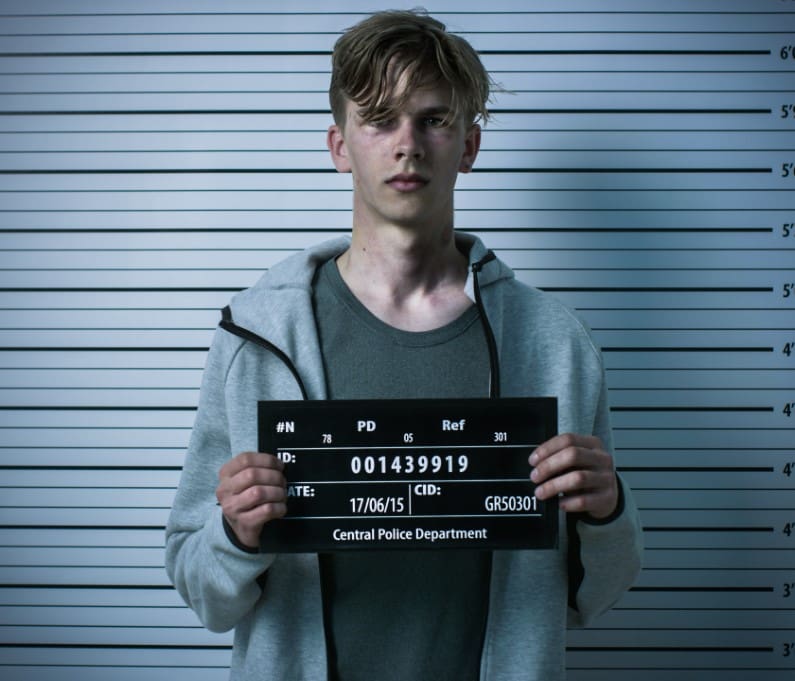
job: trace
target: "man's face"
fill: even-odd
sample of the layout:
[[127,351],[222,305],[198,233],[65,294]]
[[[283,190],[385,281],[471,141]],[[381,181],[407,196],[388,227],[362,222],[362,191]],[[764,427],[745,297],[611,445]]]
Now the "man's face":
[[354,227],[390,224],[404,228],[444,229],[453,226],[453,192],[458,172],[469,172],[476,157],[480,142],[480,128],[476,125],[467,125],[459,118],[448,124],[450,92],[447,87],[432,86],[415,90],[403,106],[387,120],[367,121],[356,103],[347,101],[345,128],[336,125],[329,128],[328,145],[338,172],[352,172],[354,193]]

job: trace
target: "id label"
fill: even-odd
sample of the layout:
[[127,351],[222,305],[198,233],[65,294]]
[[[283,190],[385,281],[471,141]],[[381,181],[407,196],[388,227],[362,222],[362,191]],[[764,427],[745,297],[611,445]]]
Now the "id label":
[[534,448],[557,433],[557,403],[555,398],[404,400],[263,401],[258,403],[259,450],[277,455],[284,463],[287,482],[287,516],[266,524],[260,537],[263,550],[270,552],[318,552],[355,549],[422,548],[524,549],[556,547],[558,534],[558,499],[542,501],[535,497],[528,458]]

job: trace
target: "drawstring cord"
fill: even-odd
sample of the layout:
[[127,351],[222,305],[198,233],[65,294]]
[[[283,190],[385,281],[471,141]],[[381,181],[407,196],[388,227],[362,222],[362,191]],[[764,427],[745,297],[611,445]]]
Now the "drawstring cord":
[[496,259],[496,255],[493,251],[489,250],[483,258],[471,265],[471,270],[473,274],[475,302],[479,312],[485,335],[489,354],[490,370],[490,377],[489,396],[492,398],[500,397],[499,361],[495,338],[483,305],[480,289],[479,274],[485,265],[489,262]]

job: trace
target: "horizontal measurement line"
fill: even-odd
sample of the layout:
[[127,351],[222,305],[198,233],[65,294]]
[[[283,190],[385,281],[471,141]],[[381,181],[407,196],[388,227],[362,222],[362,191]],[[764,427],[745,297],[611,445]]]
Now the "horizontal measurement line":
[[173,585],[157,584],[98,584],[94,583],[88,584],[77,583],[55,584],[29,583],[0,583],[0,589],[43,589],[66,590],[150,590],[174,590]]
[[[720,452],[735,451],[753,453],[761,451],[788,451],[792,448],[783,447],[779,448],[759,447],[717,447],[699,446],[695,448],[701,451],[709,451]],[[617,451],[659,452],[684,451],[692,451],[694,447],[616,447]]]
[[[717,311],[721,312],[736,311],[778,311],[782,308],[772,307],[761,307],[757,306],[751,307],[699,307],[695,306],[684,308],[675,307],[655,306],[654,311],[674,311],[679,312],[683,310],[692,311]],[[584,306],[577,308],[582,310],[599,311],[648,311],[647,307],[626,306],[616,307],[593,307]],[[29,308],[4,308],[2,309],[30,309]],[[193,308],[170,308],[173,309],[195,309]],[[197,309],[212,309],[210,308],[194,308]],[[151,308],[154,309],[168,309],[166,308]],[[744,327],[736,327],[741,330]]]
[[71,352],[123,352],[127,353],[132,352],[199,352],[204,353],[208,351],[209,347],[184,347],[174,346],[172,347],[122,346],[10,346],[4,347],[0,346],[0,352],[56,352],[60,353]]
[[771,413],[775,411],[775,407],[753,407],[731,406],[684,406],[680,407],[674,406],[639,406],[627,407],[615,406],[610,408],[610,412],[764,412]]
[[[280,228],[165,228],[42,228],[9,228],[0,230],[0,234],[39,234],[104,233],[175,233],[180,234],[203,233],[227,233],[231,234],[238,233],[344,233],[350,230],[334,228],[297,228],[287,230]],[[758,231],[773,232],[772,228]],[[472,230],[476,231],[487,231],[485,230]]]
[[676,346],[666,347],[657,346],[653,347],[601,347],[602,352],[705,352],[709,353],[716,352],[759,352],[770,353],[776,350],[772,347],[734,347],[730,346],[716,347],[684,346]]
[[[695,546],[680,547],[674,546],[667,546],[659,547],[647,546],[643,551],[677,551],[681,552],[686,551],[725,551],[725,547]],[[762,551],[767,553],[771,553],[775,552],[784,554],[785,558],[792,553],[792,548],[768,548],[751,546],[747,547],[736,546],[731,550],[738,551]],[[793,568],[782,568],[785,570],[790,570]],[[789,608],[781,608],[785,610],[789,610]],[[703,568],[711,570],[712,568]],[[720,611],[720,608],[715,609]]]
[[0,111],[0,116],[17,117],[42,116],[96,116],[173,115],[177,116],[194,115],[253,115],[257,116],[266,115],[321,115],[326,116],[330,115],[330,111],[326,109],[196,109],[189,110],[171,109],[152,109],[124,110],[118,109],[116,110],[30,110]]
[[[202,625],[162,624],[137,624],[132,626],[137,630],[203,630]],[[81,623],[79,628],[88,630],[95,629],[129,629],[130,625],[122,624],[87,624]],[[73,609],[88,608],[106,609],[115,608],[123,609],[128,606],[90,605],[59,605],[51,607]],[[47,628],[67,630],[73,628],[75,624],[56,624],[46,623]],[[15,624],[14,626],[21,629],[35,630],[40,628],[43,624]],[[42,608],[50,607],[34,604],[16,604],[12,607]],[[159,608],[164,609],[172,606],[149,606],[143,606],[148,609]]]
[[[232,90],[219,88],[202,90],[190,89],[170,89],[148,90],[125,89],[119,90],[108,89],[102,90],[25,90],[0,92],[0,96],[103,96],[110,97],[122,95],[167,95],[172,94],[189,95],[294,95],[298,91],[289,89],[244,89]],[[612,88],[590,89],[579,89],[575,92],[587,94],[629,94],[633,95],[660,94],[745,94],[762,95],[791,94],[791,89],[717,89],[684,88],[648,89],[641,88],[625,89]],[[514,89],[514,94],[528,93],[539,94],[571,94],[573,90],[565,88],[547,89]],[[81,150],[56,150],[38,149],[32,153],[49,153],[58,154],[73,153]],[[277,150],[254,147],[250,149],[237,149],[243,153],[258,153]],[[320,150],[303,148],[291,149],[285,148],[280,150],[301,153],[311,153]],[[706,151],[702,148],[672,147],[670,151]],[[166,148],[162,151],[185,153],[196,153],[195,149],[172,149]],[[127,153],[132,150],[102,149],[96,153]],[[306,88],[302,93],[317,95],[324,93],[321,89],[311,90]],[[515,151],[536,151],[541,150],[535,148],[516,147]],[[658,151],[659,149],[628,148],[627,151]],[[211,154],[235,149],[206,149]],[[139,149],[139,153],[151,153],[152,149]],[[692,110],[676,109],[676,113],[689,112]],[[559,151],[567,149],[544,148],[549,151]],[[774,151],[777,149],[755,149],[758,151]],[[1,153],[20,153],[5,150]],[[580,114],[584,109],[573,109]],[[600,151],[597,148],[584,151]],[[570,147],[571,152],[579,150]],[[753,109],[761,113],[762,109]]]
[[[718,432],[737,431],[747,431],[752,430],[748,427],[729,427],[725,426],[721,428],[717,427],[665,427],[661,426],[655,427],[645,427],[632,426],[628,427],[616,427],[615,430],[622,431],[642,432],[647,431],[688,432],[707,432],[714,431]],[[764,429],[769,432],[782,431],[791,431],[795,432],[795,427],[768,427]]]
[[722,527],[716,526],[712,527],[706,526],[702,527],[698,526],[690,527],[681,526],[661,527],[650,527],[644,526],[643,530],[646,532],[711,532],[762,533],[771,533],[775,531],[773,527]]
[[[8,446],[2,445],[0,450],[13,450],[60,451],[79,450],[84,452],[95,451],[133,452],[146,451],[177,453],[184,452],[184,447],[154,446],[127,446],[129,447],[118,446],[88,447],[75,445],[50,447],[43,447],[27,445],[16,446]],[[174,427],[173,430],[189,430],[189,427]],[[81,430],[81,426],[71,426],[66,429]],[[172,428],[162,427],[158,427],[157,430],[169,430]],[[33,426],[25,426],[20,429],[33,429]],[[85,429],[101,429],[98,427],[91,427]],[[140,430],[147,430],[150,428],[139,427]],[[56,429],[56,427],[50,427],[50,429]],[[9,428],[7,425],[2,428]]]
[[[732,331],[778,331],[791,332],[795,329],[789,328],[763,327],[695,327],[691,326],[647,327],[609,327],[593,326],[591,330],[598,331],[683,331],[719,331],[724,333]],[[636,390],[673,390],[673,388],[655,388],[632,388]],[[732,308],[712,308],[715,310],[726,312]],[[82,308],[83,311],[95,310],[98,308]],[[706,388],[710,390],[726,390],[723,388]],[[620,371],[627,371],[626,367],[613,370]],[[58,310],[65,310],[70,308],[52,308]],[[714,368],[704,368],[704,370],[718,370]],[[779,311],[775,308],[767,308],[768,311],[773,310]],[[47,308],[32,308],[37,310],[44,310]],[[794,370],[794,369],[780,369],[781,371]],[[769,372],[776,369],[764,369]],[[17,308],[0,308],[13,310]],[[658,311],[663,308],[653,308]],[[696,308],[687,308],[691,311]],[[64,327],[51,327],[57,329]],[[81,308],[73,308],[80,311]],[[590,308],[578,308],[581,310]],[[762,308],[756,308],[757,312]],[[30,310],[31,308],[24,308]]]
[[736,652],[748,652],[771,653],[775,650],[774,646],[566,646],[566,650],[570,652],[721,652],[725,653]]
[[501,55],[517,56],[526,55],[670,55],[703,56],[717,55],[724,56],[767,56],[771,55],[771,50],[760,49],[756,50],[702,50],[646,49],[585,49],[581,50],[480,50],[479,54],[494,56]]
[[103,411],[196,411],[196,406],[176,406],[172,405],[164,406],[139,405],[135,406],[109,405],[86,405],[82,406],[78,405],[15,405],[0,405],[0,411],[88,411],[92,412]]
[[672,586],[655,586],[651,587],[632,587],[628,590],[635,592],[729,592],[733,593],[738,592],[751,592],[774,593],[776,588],[767,586],[753,587],[722,587],[718,586],[712,587],[708,586],[698,587]]
[[[708,631],[717,630],[723,632],[780,632],[785,630],[781,627],[762,627],[756,626],[750,627],[734,626],[719,626],[715,627],[707,626],[682,627],[676,626],[659,626],[655,627],[649,626],[628,627],[616,626],[599,626],[599,631],[622,632],[664,632],[668,633],[681,632],[695,632],[704,633]],[[44,606],[30,605],[26,607],[42,607]],[[95,606],[98,607],[109,607],[107,606]]]
[[[736,567],[722,566],[719,568],[721,571],[736,572],[770,571],[785,572],[792,570],[791,566],[785,566],[779,567],[764,565],[765,566],[758,565],[753,567],[734,566]],[[644,572],[706,572],[713,573],[716,568],[712,567],[644,567]],[[138,547],[132,546],[129,548],[152,548],[148,546]],[[7,544],[7,546],[17,546],[15,545]],[[43,545],[41,547],[48,547]]]
[[[731,467],[687,466],[659,466],[635,467],[619,466],[618,469],[621,472],[696,472],[723,473],[734,473],[738,472],[753,473],[768,473],[775,472],[775,468],[771,466],[767,467],[760,466],[756,467],[745,466]],[[725,451],[721,448],[720,451]]]
[[517,114],[521,115],[532,114],[658,114],[673,115],[680,114],[684,115],[703,114],[740,114],[771,115],[772,109],[766,108],[641,108],[561,108],[557,109],[547,108],[532,109],[528,108],[519,108],[515,109],[493,109],[490,113],[499,114]]
[[[290,12],[256,11],[228,11],[165,11],[155,12],[151,11],[137,12],[46,12],[46,17],[120,17],[209,16],[213,17],[230,16],[236,17],[245,16],[283,16]],[[687,16],[704,15],[708,16],[717,15],[770,15],[781,16],[781,12],[749,11],[675,11],[639,8],[631,11],[619,10],[566,10],[566,14],[579,15],[626,15],[630,14],[649,15],[683,15]],[[474,16],[487,15],[527,16],[546,15],[558,15],[558,11],[528,10],[456,10],[452,12],[456,15]],[[304,16],[349,16],[351,11],[301,11],[297,14]],[[0,14],[0,18],[41,18],[43,14],[12,13],[14,14]],[[443,15],[451,13],[441,10],[438,14]]]
[[[161,670],[188,670],[195,673],[197,669],[203,670],[216,669],[221,670],[228,669],[228,664],[213,664],[205,663],[198,666],[194,664],[178,664],[174,663],[168,664],[147,664],[140,662],[133,664],[122,664],[114,663],[102,664],[81,662],[75,663],[62,663],[49,663],[36,665],[38,669],[58,670],[59,678],[65,678],[62,670],[69,669],[112,670],[116,672],[120,670],[134,670],[139,673],[143,670],[150,669]],[[0,663],[0,668],[9,668],[30,667],[26,664],[6,663]]]
[[[139,148],[135,149],[113,148],[94,149],[88,148],[52,149],[0,150],[0,155],[49,155],[64,156],[72,154],[112,155],[135,154],[149,155],[154,154],[260,154],[275,153],[287,155],[325,153],[322,148],[292,148],[282,147],[278,149],[253,147],[249,148],[230,147],[226,148],[194,148],[190,149],[166,147],[162,148]],[[672,147],[668,148],[652,147],[593,147],[581,148],[573,146],[567,147],[522,147],[516,146],[510,151],[531,153],[546,152],[597,153],[611,153],[615,152],[632,153],[681,152],[699,153],[732,154],[740,152],[791,152],[795,149],[776,147],[738,147],[732,148],[710,147]],[[210,192],[253,191],[258,190],[214,189],[216,190],[180,190],[188,192],[212,191]],[[504,150],[498,148],[481,147],[480,152],[499,152]],[[161,189],[148,189],[152,193],[159,193],[176,190]],[[15,190],[19,193],[31,193],[37,190]],[[494,191],[472,188],[468,191]],[[76,190],[77,194],[93,190]],[[45,193],[59,190],[39,190]],[[0,135],[11,133],[0,131]],[[12,190],[3,190],[5,194]],[[51,132],[39,134],[55,134]]]
[[[609,411],[617,413],[775,413],[775,407],[736,407],[704,406],[645,406],[641,407],[611,407]],[[196,407],[188,405],[177,406],[173,405],[166,406],[138,405],[133,406],[119,405],[93,405],[89,406],[73,405],[59,407],[55,406],[23,405],[0,405],[0,410],[12,410],[29,411],[59,409],[66,410],[107,411],[192,411]],[[138,388],[120,387],[103,387],[105,391],[111,392],[148,391],[179,391],[192,393],[198,388],[142,387]],[[39,391],[43,390],[54,391],[60,390],[76,392],[97,390],[98,386],[84,387],[67,387],[38,386],[19,388],[4,388],[10,391]]]
[[[0,346],[0,352],[206,352],[209,347],[161,346],[51,346]],[[773,347],[748,347],[736,346],[712,347],[690,346],[672,346],[668,347],[656,346],[646,346],[644,347],[602,347],[602,352],[730,352],[757,353],[771,353],[776,351]],[[133,289],[123,289],[128,291]]]
[[1,287],[0,292],[4,293],[35,292],[49,292],[53,293],[64,292],[74,293],[133,292],[144,293],[148,292],[167,293],[190,293],[194,292],[215,293],[229,292],[234,293],[241,291],[241,287]]
[[[0,169],[0,175],[86,175],[101,174],[105,175],[178,174],[329,174],[338,172],[333,168],[216,168],[115,168],[73,169]],[[712,168],[686,167],[621,167],[617,168],[559,167],[518,167],[484,168],[480,167],[475,171],[480,174],[493,173],[554,174],[747,174],[770,174],[774,170],[769,167],[716,167]],[[737,191],[735,188],[727,191]]]
[[[0,131],[0,135],[30,135],[53,134],[90,135],[100,132],[106,134],[147,134],[156,133],[193,135],[197,133],[231,133],[235,134],[248,133],[284,133],[285,129],[273,127],[261,127],[257,128],[175,128],[171,129],[155,128],[143,130],[131,128],[75,129],[66,128],[56,129],[31,129],[8,131]],[[547,134],[555,132],[572,133],[584,132],[591,133],[622,132],[664,133],[715,132],[713,128],[641,128],[623,127],[619,130],[608,128],[578,128],[574,127],[558,128],[536,128],[524,126],[520,128],[503,127],[491,133],[542,133]],[[720,133],[787,133],[787,129],[753,128],[721,128]],[[150,75],[175,73],[179,74],[192,72],[97,72],[93,75],[106,75],[133,74]],[[60,73],[56,72],[48,73],[31,73],[3,74],[7,75],[89,75],[93,72]],[[291,127],[287,131],[293,133],[305,133],[316,134],[318,129]],[[711,72],[674,71],[675,74],[692,73],[715,73]],[[565,71],[561,73],[593,73],[591,72]],[[638,71],[646,75],[657,72]],[[226,73],[213,71],[213,75]],[[610,71],[606,73],[621,73],[621,71]],[[763,71],[754,71],[751,73],[766,73]],[[689,146],[678,150],[690,150]],[[733,73],[727,70],[719,73]],[[770,71],[769,73],[781,73],[778,71]],[[260,72],[254,72],[245,72],[255,74]]]
[[543,290],[549,292],[598,292],[621,293],[625,292],[656,293],[771,293],[775,290],[773,286],[753,287],[650,287],[539,287]]
[[145,526],[143,525],[61,525],[53,524],[49,525],[5,524],[1,524],[0,530],[79,530],[102,531],[165,531],[165,525],[160,525]]
[[84,643],[10,643],[0,642],[0,648],[11,649],[15,648],[28,649],[72,649],[89,650],[93,649],[102,650],[224,650],[231,650],[233,645],[203,644],[120,644]]
[[291,168],[214,168],[198,169],[191,168],[181,169],[155,168],[140,169],[136,168],[127,169],[111,168],[96,168],[94,169],[36,169],[14,170],[0,170],[0,175],[93,175],[97,174],[106,175],[139,175],[162,174],[329,174],[338,172],[333,168],[305,168],[301,169]]
[[[75,109],[71,110],[10,110],[0,111],[0,116],[16,117],[45,116],[99,116],[172,115],[176,116],[195,115],[248,115],[257,116],[280,115],[329,115],[330,111],[326,109],[114,109]],[[611,115],[763,115],[768,116],[772,114],[772,108],[518,108],[514,109],[490,109],[492,115],[584,115],[600,114]]]
[[[208,247],[204,246],[182,247],[112,247],[71,246],[67,247],[28,247],[24,248],[10,247],[0,249],[4,253],[184,253],[237,253],[244,249],[240,247]],[[795,252],[795,242],[792,248],[770,247],[749,248],[745,247],[665,247],[661,248],[640,246],[595,247],[586,249],[590,253],[654,253],[660,251],[668,253],[685,253],[704,252],[721,254],[726,253],[740,253],[753,254],[762,253]],[[539,253],[553,252],[578,253],[585,249],[571,246],[547,247],[510,246],[499,249],[503,252],[524,253],[528,252]],[[246,252],[264,253],[269,252],[294,253],[297,247],[262,247],[245,248]],[[116,268],[46,268],[50,271],[96,271]],[[686,271],[694,268],[678,267],[655,267],[654,271]],[[615,267],[603,267],[603,271],[624,271],[637,268]],[[710,267],[709,271],[737,271],[737,268]],[[537,269],[568,271],[582,268],[557,267]],[[224,271],[230,268],[180,268],[184,269],[203,271],[207,269]],[[186,309],[182,307],[164,307],[141,307],[136,309]],[[132,269],[136,271],[168,268],[130,268],[124,267],[125,271]],[[25,271],[26,268],[12,268],[4,267],[2,271]],[[783,271],[791,268],[770,268]],[[654,308],[675,310],[679,308]],[[754,308],[735,308],[736,309],[760,309]],[[760,268],[741,268],[753,270]]]
[[[579,667],[575,665],[567,664],[566,667],[569,671],[583,671],[594,672],[598,671],[615,672],[660,672],[660,666],[648,667],[627,666],[615,667],[610,667],[590,665],[586,667]],[[729,667],[717,667],[703,666],[699,665],[697,668],[702,675],[706,672],[735,672],[739,671],[750,672],[771,672],[782,671],[782,668],[738,666],[734,664]],[[666,664],[665,669],[668,672],[678,671],[687,672],[693,672],[693,666],[681,667],[676,667]],[[761,679],[761,676],[754,676],[753,679]],[[615,674],[611,674],[611,678],[615,677]]]
[[[771,286],[749,287],[664,287],[539,287],[542,291],[553,292],[608,293],[773,293],[775,288]],[[210,292],[214,293],[227,292],[239,292],[242,287],[34,287],[0,287],[0,292],[6,293],[27,292],[158,292],[170,293],[191,292]]]
[[[234,267],[230,265],[223,267],[204,266],[200,267],[134,267],[130,266],[114,267],[58,267],[54,266],[0,267],[0,272],[45,272],[49,273],[62,272],[74,273],[151,272],[171,272],[178,271],[182,273],[193,272],[249,272],[262,273],[263,266],[246,267],[240,266]],[[644,272],[688,273],[693,272],[789,272],[791,268],[781,267],[696,267],[649,267],[642,268]],[[528,267],[514,266],[512,270],[520,272],[583,272],[583,267]],[[602,267],[593,269],[604,273],[615,272],[636,272],[641,268],[636,267]],[[83,327],[4,327],[8,329],[21,330],[56,328],[66,328],[79,329]],[[38,251],[20,248],[18,252],[39,253],[58,253],[58,250],[42,249]],[[62,249],[61,253],[92,253],[92,249]],[[131,249],[126,251],[119,250],[115,252],[133,253],[138,252],[149,253],[153,251]],[[293,253],[296,249],[272,249],[272,253],[282,252]],[[739,292],[750,292],[765,291],[765,289],[754,289],[742,288]],[[671,329],[676,327],[642,327],[648,330]],[[186,330],[195,330],[203,327],[171,327]],[[693,288],[678,288],[677,292],[692,292]],[[582,287],[575,290],[594,291],[594,287]],[[100,252],[114,252],[113,249],[96,249]],[[658,289],[643,288],[642,292],[658,291]],[[636,290],[623,287],[619,291],[631,291]],[[711,286],[707,292],[716,292],[715,288]],[[2,252],[14,253],[14,248]],[[557,249],[540,249],[539,252],[548,251]],[[550,287],[544,287],[544,290],[558,290]],[[163,249],[162,254],[170,253],[168,249]],[[183,252],[193,252],[186,248]],[[165,330],[169,327],[157,327]],[[511,249],[517,251],[521,249]]]
[[58,58],[75,57],[79,58],[94,57],[173,57],[195,56],[206,57],[231,56],[318,56],[331,57],[331,51],[267,50],[268,51],[259,50],[255,51],[249,50],[229,51],[204,50],[178,51],[108,51],[74,52],[6,52],[0,53],[0,58]]
[[[25,32],[15,32],[0,34],[1,37],[18,38],[26,38],[39,37],[43,38],[68,37],[75,38],[102,37],[200,37],[217,36],[235,38],[246,36],[266,37],[279,36],[322,36],[337,35],[331,31],[314,30],[302,31],[258,31],[228,30],[226,31],[126,31],[46,32],[29,33]],[[688,30],[667,29],[663,30],[524,30],[516,29],[508,31],[513,36],[558,35],[576,35],[603,36],[626,35],[695,35],[699,36],[712,35],[779,35],[781,31]],[[466,35],[491,35],[508,32],[495,30],[469,30]],[[479,53],[486,54],[487,50]]]
[[[331,51],[327,50],[163,50],[153,51],[140,51],[24,52],[0,52],[0,58],[59,58],[76,57],[80,58],[91,57],[173,57],[196,56],[202,57],[239,56],[255,56],[259,57],[282,56],[314,56],[331,57]],[[549,56],[554,55],[631,56],[770,56],[772,50],[738,50],[721,49],[713,50],[635,49],[559,49],[533,50],[480,50],[478,54],[490,56]]]
[[[650,194],[671,192],[701,194],[738,193],[736,192],[773,194],[791,192],[790,188],[719,187],[699,188],[673,187],[651,187],[637,188],[617,186],[609,188],[587,186],[578,188],[562,187],[532,188],[528,187],[508,188],[493,187],[485,188],[468,188],[467,193],[571,193],[575,191],[585,191],[595,194],[613,192]],[[0,194],[33,194],[37,195],[60,194],[141,194],[145,195],[162,194],[202,194],[222,193],[251,194],[306,194],[307,190],[302,188],[212,189],[147,189],[30,189],[0,190]],[[49,210],[3,209],[3,213],[9,214],[39,212],[99,212],[95,210]],[[341,188],[329,188],[322,191],[331,194],[349,195],[351,189]],[[528,172],[521,169],[501,168],[478,172],[493,172],[497,173]],[[476,228],[468,231],[502,231],[501,228]],[[621,169],[609,169],[604,172],[634,172]],[[526,228],[505,228],[505,231],[521,231]],[[243,209],[228,209],[229,212],[242,212]],[[606,231],[634,231],[618,228]],[[161,212],[188,212],[167,209]],[[9,174],[21,174],[25,172],[9,171]],[[691,171],[685,169],[676,172],[686,173]],[[151,212],[137,209],[135,212]],[[559,168],[549,172],[560,172]],[[270,170],[263,170],[263,172],[277,172]],[[703,172],[713,172],[710,168]],[[212,209],[220,213],[222,209]],[[256,209],[265,212],[267,209]],[[340,208],[333,211],[341,212]]]
[[34,470],[39,471],[49,470],[52,471],[69,471],[73,470],[86,471],[90,470],[97,471],[182,471],[182,466],[148,465],[143,465],[133,466],[125,465],[113,466],[107,465],[103,466],[95,465],[44,465],[40,466],[34,465],[0,465],[0,470],[15,471],[25,470],[30,471]]
[[[260,207],[262,208],[215,208],[195,209],[191,208],[169,209],[134,209],[130,210],[108,209],[38,209],[12,210],[0,209],[0,213],[13,214],[45,214],[56,213],[61,214],[132,213],[144,215],[153,213],[164,214],[197,213],[204,214],[225,213],[223,214],[250,213],[263,214],[284,212],[279,208]],[[496,214],[503,213],[617,213],[655,213],[659,214],[672,213],[717,213],[728,212],[724,209],[714,208],[601,208],[595,207],[579,208],[575,207],[565,208],[510,208],[490,207],[488,211]],[[777,212],[795,210],[793,207],[769,209],[755,207],[731,208],[733,213],[752,212]],[[324,208],[323,213],[350,213],[348,208]],[[482,208],[461,208],[459,212],[466,213],[483,212]],[[314,212],[312,208],[292,208],[293,213]],[[492,228],[481,231],[521,231]],[[783,192],[791,191],[771,189],[758,191]],[[332,231],[343,232],[343,228]],[[726,189],[717,191],[738,191]],[[712,190],[702,190],[707,193]],[[307,231],[319,231],[313,229]]]
[[[643,512],[656,511],[666,511],[699,513],[716,512],[747,512],[749,509],[745,507],[733,506],[729,507],[719,506],[653,506],[642,504],[638,505],[639,510]],[[780,492],[791,492],[791,488],[759,488],[754,487],[755,492],[771,491]],[[764,510],[771,511],[794,512],[795,508],[791,508],[782,506],[769,506]],[[85,508],[83,507],[77,507],[51,506],[43,507],[33,504],[25,506],[21,506],[18,508]],[[635,490],[642,490],[652,492],[661,491],[657,487],[634,487]],[[725,488],[720,488],[720,492],[731,491],[746,491],[744,490]],[[145,508],[160,508],[162,507],[148,506]],[[97,508],[102,506],[84,507],[87,508]],[[127,508],[125,507],[113,506],[112,508]],[[685,488],[679,488],[675,491],[681,491]],[[689,491],[693,488],[686,488]]]
[[[292,228],[288,230],[281,228],[160,228],[84,228],[6,228],[0,229],[0,234],[20,234],[125,233],[176,233],[180,234],[209,233],[235,234],[240,233],[342,233],[347,230],[332,228]],[[526,233],[637,233],[646,234],[669,233],[713,233],[717,234],[732,233],[774,233],[774,228],[753,227],[745,228],[710,228],[706,227],[678,228],[622,228],[618,227],[600,228],[587,228],[565,227],[555,228],[541,227],[537,228],[519,227],[515,228],[505,227],[481,228],[469,230],[474,233],[487,232]]]

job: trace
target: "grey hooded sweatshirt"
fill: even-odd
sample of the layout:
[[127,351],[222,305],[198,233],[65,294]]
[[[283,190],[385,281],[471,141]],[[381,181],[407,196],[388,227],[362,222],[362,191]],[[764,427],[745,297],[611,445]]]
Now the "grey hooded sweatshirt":
[[[180,482],[166,530],[166,571],[178,591],[208,629],[219,632],[235,629],[230,678],[234,681],[322,681],[328,677],[318,554],[274,554],[246,551],[231,540],[215,498],[219,468],[237,453],[257,450],[257,401],[280,399],[326,399],[324,373],[312,308],[312,280],[318,265],[344,252],[351,241],[340,237],[292,256],[267,271],[256,285],[236,295],[229,304],[237,333],[219,327],[212,344],[203,378],[197,414]],[[616,602],[638,575],[642,550],[642,532],[630,490],[620,480],[621,500],[617,514],[601,524],[577,516],[561,517],[558,550],[500,551],[493,552],[487,623],[481,658],[481,681],[552,681],[565,678],[565,627],[586,625]],[[559,414],[558,431],[597,435],[613,451],[602,359],[586,328],[575,315],[553,298],[516,280],[511,270],[471,235],[456,233],[460,250],[469,254],[488,326],[493,333],[501,397],[557,396]]]

